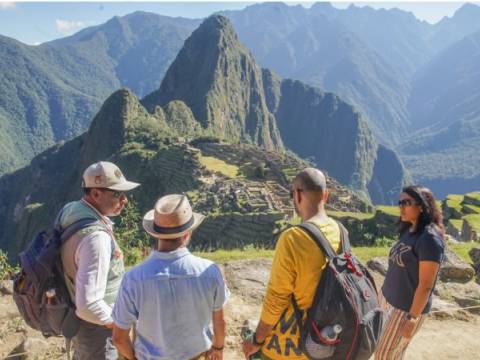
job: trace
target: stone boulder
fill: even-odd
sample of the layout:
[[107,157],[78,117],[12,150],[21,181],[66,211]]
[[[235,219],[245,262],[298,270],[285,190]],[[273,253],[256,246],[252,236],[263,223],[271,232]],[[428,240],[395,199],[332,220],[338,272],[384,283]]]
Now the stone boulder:
[[386,257],[377,257],[373,258],[367,262],[367,267],[370,269],[379,273],[383,276],[385,276],[387,272],[388,266],[388,258]]
[[473,319],[473,315],[465,310],[458,310],[458,306],[440,298],[435,295],[432,300],[432,306],[430,311],[429,316],[435,319],[447,320],[448,319],[454,319],[466,321]]
[[271,259],[253,259],[255,260],[250,260],[227,263],[223,266],[226,280],[231,291],[240,296],[248,303],[261,304],[265,293],[269,278],[272,261]]
[[441,266],[440,270],[439,275],[440,280],[444,282],[453,282],[466,283],[472,280],[475,274],[475,272],[472,266],[461,259],[457,254],[447,247],[445,249],[445,259]]
[[42,338],[36,337],[29,337],[24,339],[21,343],[12,350],[8,356],[9,359],[22,360],[38,359],[41,355],[45,355],[46,352],[50,346],[48,342]]
[[0,294],[5,295],[12,295],[13,293],[13,281],[9,280],[1,280],[0,283]]
[[472,248],[468,253],[470,257],[471,258],[473,263],[476,264],[480,263],[480,248]]
[[455,304],[456,311],[467,311],[471,313],[478,314],[480,313],[480,286],[474,282],[464,283],[466,284],[452,282],[448,283],[438,283],[433,294],[442,300]]

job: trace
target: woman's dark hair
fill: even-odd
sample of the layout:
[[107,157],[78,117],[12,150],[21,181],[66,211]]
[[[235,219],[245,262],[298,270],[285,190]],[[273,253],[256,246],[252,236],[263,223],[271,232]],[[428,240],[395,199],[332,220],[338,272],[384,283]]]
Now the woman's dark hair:
[[[406,193],[414,199],[416,203],[420,205],[422,209],[417,222],[416,233],[421,233],[428,227],[432,227],[438,230],[443,240],[444,239],[445,229],[443,222],[443,216],[441,211],[436,204],[435,198],[431,190],[422,186],[412,185],[403,188],[401,193]],[[399,225],[399,233],[402,234],[410,228],[411,224],[407,222],[403,222],[400,218]]]

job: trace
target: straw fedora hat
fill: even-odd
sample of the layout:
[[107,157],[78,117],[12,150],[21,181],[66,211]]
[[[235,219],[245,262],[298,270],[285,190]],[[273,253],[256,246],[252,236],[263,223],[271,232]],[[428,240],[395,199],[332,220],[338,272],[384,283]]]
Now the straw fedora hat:
[[161,197],[156,203],[154,208],[146,213],[143,219],[143,226],[146,232],[155,238],[164,239],[173,239],[178,238],[190,231],[192,231],[201,224],[205,217],[203,215],[193,212],[187,197],[184,195],[173,194]]

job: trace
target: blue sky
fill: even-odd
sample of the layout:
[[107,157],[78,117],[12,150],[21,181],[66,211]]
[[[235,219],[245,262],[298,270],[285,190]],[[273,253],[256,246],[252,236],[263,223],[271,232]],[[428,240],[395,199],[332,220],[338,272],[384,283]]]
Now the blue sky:
[[[14,38],[28,44],[36,44],[73,34],[82,28],[103,23],[115,15],[122,16],[138,10],[142,10],[169,16],[179,16],[191,18],[201,18],[221,10],[240,10],[254,2],[162,2],[158,3],[148,2],[52,2],[48,3],[40,2],[31,3],[19,2],[6,2],[0,0],[0,34]],[[451,16],[464,3],[458,2],[449,3],[421,2],[416,3],[412,2],[384,2],[366,3],[356,2],[355,5],[360,6],[368,5],[377,8],[388,8],[397,7],[404,10],[413,12],[418,18],[433,23],[445,16]],[[350,2],[333,2],[334,7],[345,8],[349,6]],[[306,7],[311,6],[312,2],[300,4]]]

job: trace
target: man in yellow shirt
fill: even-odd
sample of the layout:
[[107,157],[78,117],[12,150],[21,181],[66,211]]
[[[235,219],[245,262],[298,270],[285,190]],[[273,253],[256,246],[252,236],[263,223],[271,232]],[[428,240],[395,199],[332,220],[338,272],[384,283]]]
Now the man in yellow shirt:
[[[299,340],[300,334],[292,303],[293,294],[301,310],[306,310],[311,306],[315,292],[326,263],[325,255],[305,231],[297,227],[293,227],[284,231],[277,242],[269,282],[263,304],[261,316],[258,326],[251,340],[244,340],[243,349],[246,359],[261,349],[261,358],[267,360],[281,360],[285,359],[306,360],[307,358],[301,351],[299,347]],[[340,246],[340,230],[338,224],[326,214],[325,207],[328,197],[325,176],[319,169],[307,168],[299,173],[294,179],[291,190],[291,194],[296,212],[301,218],[303,222],[308,221],[318,226],[333,247],[338,250]]]

